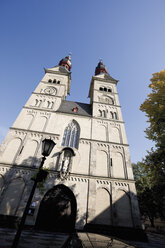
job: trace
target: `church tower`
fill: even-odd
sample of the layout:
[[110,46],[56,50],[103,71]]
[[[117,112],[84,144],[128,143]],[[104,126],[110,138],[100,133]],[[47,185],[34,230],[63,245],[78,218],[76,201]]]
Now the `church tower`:
[[20,219],[24,209],[31,189],[33,184],[32,177],[36,172],[41,162],[41,143],[44,138],[50,138],[55,141],[56,145],[51,154],[47,159],[44,166],[49,170],[49,174],[42,188],[38,188],[35,193],[26,223],[33,226],[35,225],[38,229],[52,231],[74,231],[74,226],[79,230],[96,230],[107,231],[113,234],[119,230],[134,230],[136,233],[141,231],[140,215],[136,195],[135,182],[133,176],[127,140],[116,86],[118,81],[111,77],[102,61],[99,62],[95,70],[95,74],[92,78],[89,92],[90,104],[69,101],[65,100],[70,91],[71,79],[71,56],[67,56],[59,62],[58,66],[45,69],[45,75],[32,94],[8,133],[1,146],[0,151],[0,217],[1,221],[6,220],[13,223]]

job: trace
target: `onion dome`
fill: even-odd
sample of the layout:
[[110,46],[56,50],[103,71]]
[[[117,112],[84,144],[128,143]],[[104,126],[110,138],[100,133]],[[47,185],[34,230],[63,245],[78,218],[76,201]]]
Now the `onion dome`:
[[95,75],[98,75],[104,73],[108,73],[107,70],[107,69],[103,63],[102,60],[100,60],[95,70]]
[[59,65],[64,67],[69,71],[71,71],[72,64],[71,63],[71,56],[69,55],[67,56],[60,61],[59,64]]

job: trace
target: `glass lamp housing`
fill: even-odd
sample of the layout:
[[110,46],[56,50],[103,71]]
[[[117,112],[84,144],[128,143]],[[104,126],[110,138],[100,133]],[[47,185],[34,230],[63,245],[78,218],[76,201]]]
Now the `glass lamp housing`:
[[52,150],[56,144],[53,140],[49,139],[44,139],[42,142],[42,155],[47,157],[48,156],[49,156]]

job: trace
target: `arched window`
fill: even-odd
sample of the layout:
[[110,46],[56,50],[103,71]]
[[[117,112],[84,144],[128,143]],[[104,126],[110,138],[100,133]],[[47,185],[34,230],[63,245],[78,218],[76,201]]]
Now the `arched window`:
[[113,112],[109,112],[111,113],[111,118],[114,119],[114,115]]
[[50,106],[50,101],[47,101],[47,108],[51,107]]
[[112,91],[109,87],[108,92],[112,92]]
[[103,88],[101,87],[98,89],[101,91],[103,91]]
[[35,99],[35,106],[37,106],[39,101],[37,100],[39,99]]
[[114,118],[117,119],[117,114],[118,113],[114,112]]
[[102,112],[99,108],[99,117],[102,117]]
[[101,111],[103,112],[103,117],[106,118],[106,111],[105,110]]
[[53,108],[54,104],[54,102],[51,103],[51,108]]
[[78,124],[77,122],[73,120],[69,125],[65,128],[62,142],[62,146],[65,146],[78,148],[78,144],[79,138],[80,129]]

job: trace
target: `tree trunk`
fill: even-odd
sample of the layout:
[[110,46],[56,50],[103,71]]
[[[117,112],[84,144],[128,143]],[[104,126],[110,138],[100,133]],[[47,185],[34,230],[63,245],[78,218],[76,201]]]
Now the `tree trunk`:
[[150,217],[149,218],[151,225],[151,227],[155,227],[154,220],[154,218]]

